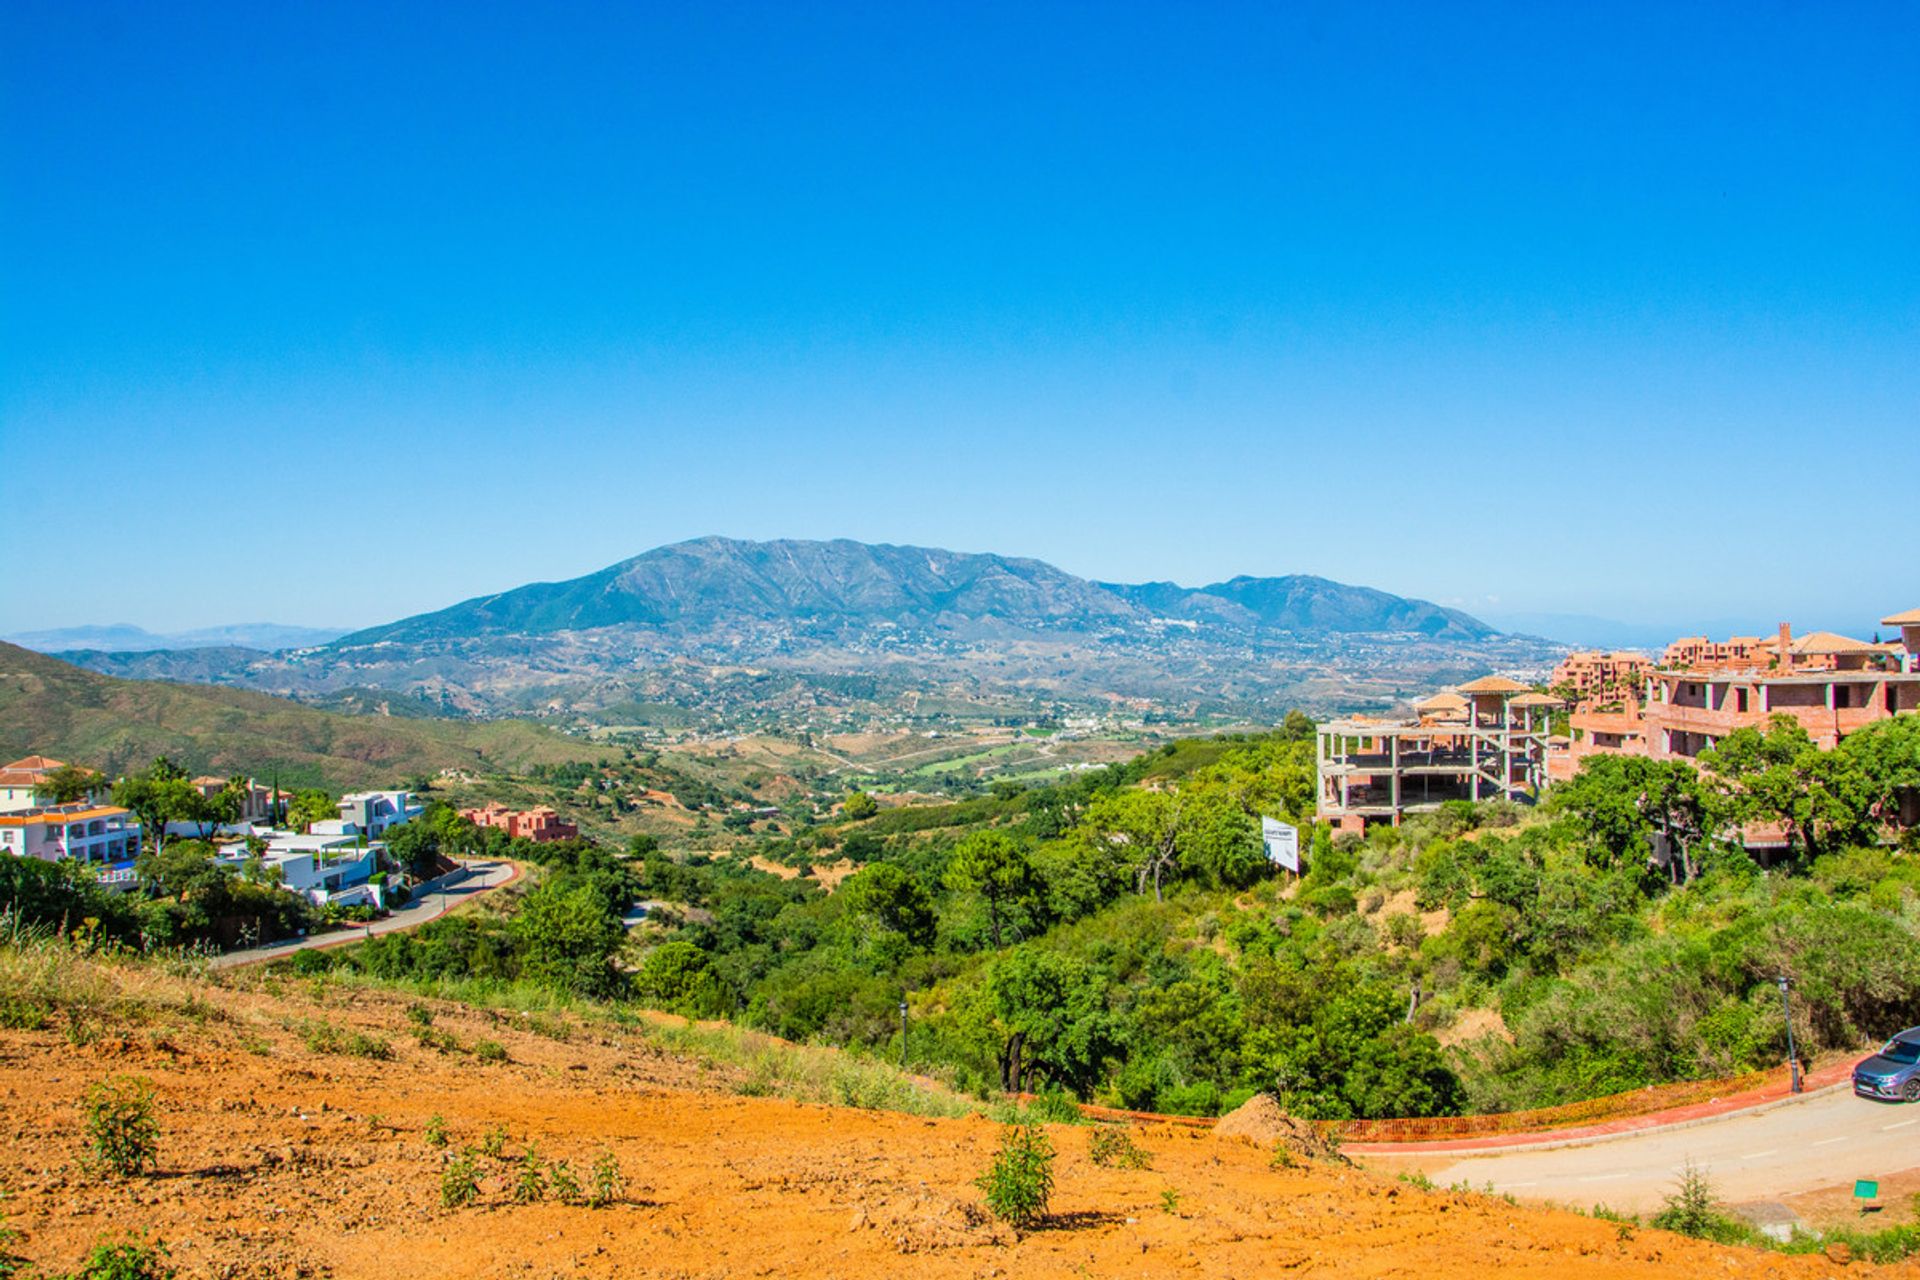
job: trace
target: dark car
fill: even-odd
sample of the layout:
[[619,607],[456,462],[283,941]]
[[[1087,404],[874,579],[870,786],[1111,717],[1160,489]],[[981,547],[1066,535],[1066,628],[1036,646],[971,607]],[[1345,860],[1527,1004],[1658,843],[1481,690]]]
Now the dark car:
[[1854,1093],[1862,1097],[1920,1102],[1920,1026],[1898,1033],[1874,1055],[1857,1064],[1853,1072]]

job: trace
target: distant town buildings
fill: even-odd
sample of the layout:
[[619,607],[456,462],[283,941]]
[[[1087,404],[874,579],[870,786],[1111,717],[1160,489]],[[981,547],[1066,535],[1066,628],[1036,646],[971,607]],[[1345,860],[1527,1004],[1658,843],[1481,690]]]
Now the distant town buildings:
[[461,810],[459,815],[480,827],[503,830],[512,838],[543,842],[577,838],[578,825],[562,822],[556,811],[545,806],[523,811],[512,810],[498,803],[490,803],[484,807]]
[[1575,705],[1604,705],[1638,697],[1655,665],[1645,654],[1629,651],[1602,652],[1590,650],[1569,654],[1555,668],[1550,678],[1550,687],[1570,690]]

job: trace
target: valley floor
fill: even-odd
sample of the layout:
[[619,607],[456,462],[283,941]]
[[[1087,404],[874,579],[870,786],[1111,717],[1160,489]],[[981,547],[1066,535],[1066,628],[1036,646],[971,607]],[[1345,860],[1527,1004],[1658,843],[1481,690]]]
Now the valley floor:
[[[140,1231],[164,1239],[183,1275],[223,1278],[319,1276],[860,1277],[1031,1276],[1468,1276],[1811,1275],[1831,1268],[1824,1258],[1780,1258],[1471,1194],[1428,1191],[1355,1169],[1313,1164],[1279,1170],[1252,1144],[1188,1131],[1139,1130],[1153,1168],[1126,1172],[1091,1163],[1086,1126],[1050,1129],[1059,1156],[1051,1225],[1019,1236],[986,1216],[971,1180],[987,1165],[1000,1131],[987,1117],[937,1119],[734,1095],[726,1072],[662,1053],[643,1031],[434,1002],[433,1033],[470,1046],[491,1038],[507,1050],[504,1063],[417,1044],[403,997],[298,980],[164,979],[135,972],[114,1003],[146,1012],[77,1047],[57,1027],[0,1033],[0,1183],[19,1252],[48,1269],[70,1269],[99,1237]],[[144,1075],[156,1088],[162,1133],[159,1173],[130,1182],[106,1181],[81,1171],[80,1107],[87,1086],[111,1072]],[[530,1143],[582,1174],[602,1151],[616,1156],[627,1180],[623,1199],[606,1208],[512,1201],[518,1157]],[[448,1210],[439,1201],[445,1154],[425,1140],[438,1115],[455,1150],[505,1126],[505,1160],[482,1156],[480,1203]],[[313,1049],[316,1026],[387,1042],[388,1061]]]

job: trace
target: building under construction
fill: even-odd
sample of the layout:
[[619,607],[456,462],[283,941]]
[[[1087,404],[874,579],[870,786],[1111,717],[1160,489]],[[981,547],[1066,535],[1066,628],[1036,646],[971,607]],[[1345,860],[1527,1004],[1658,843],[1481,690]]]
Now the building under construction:
[[1354,717],[1316,726],[1317,816],[1343,830],[1358,831],[1370,823],[1385,821],[1397,825],[1405,814],[1430,811],[1451,800],[1481,801],[1500,797],[1530,804],[1547,783],[1548,743],[1551,712],[1562,705],[1558,699],[1531,692],[1527,685],[1492,675],[1416,704],[1414,719],[1393,722]]

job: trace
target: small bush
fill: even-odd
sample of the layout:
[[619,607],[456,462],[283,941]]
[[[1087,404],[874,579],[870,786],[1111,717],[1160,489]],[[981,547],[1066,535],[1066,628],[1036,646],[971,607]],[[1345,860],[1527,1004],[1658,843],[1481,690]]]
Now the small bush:
[[498,1042],[488,1039],[482,1039],[474,1044],[472,1051],[475,1057],[485,1062],[495,1063],[506,1062],[509,1058],[505,1047]]
[[446,1146],[448,1142],[446,1123],[442,1117],[436,1114],[430,1117],[426,1124],[423,1136],[428,1146],[438,1149]]
[[1089,1156],[1097,1166],[1137,1170],[1151,1168],[1149,1153],[1133,1141],[1131,1137],[1123,1128],[1102,1128],[1095,1131],[1089,1139]]
[[129,1240],[121,1242],[103,1241],[95,1245],[71,1280],[171,1280],[178,1272],[168,1264],[168,1253],[163,1244]]
[[1161,1204],[1163,1211],[1172,1216],[1178,1216],[1180,1197],[1179,1193],[1170,1187],[1161,1191]]
[[596,1159],[591,1171],[588,1192],[588,1203],[590,1207],[599,1208],[615,1202],[623,1191],[623,1179],[617,1161],[611,1152],[602,1152]]
[[1035,1124],[1006,1126],[999,1148],[989,1169],[974,1182],[984,1192],[989,1209],[998,1217],[1016,1227],[1031,1226],[1045,1218],[1053,1184],[1053,1147],[1044,1132]]
[[431,1027],[434,1021],[434,1014],[431,1008],[420,1002],[413,1002],[406,1008],[406,1016],[410,1024],[416,1027],[423,1028]]
[[383,1061],[392,1059],[392,1050],[388,1041],[357,1031],[344,1031],[323,1020],[314,1020],[302,1024],[297,1030],[304,1044],[311,1052],[360,1057]]
[[508,1132],[505,1125],[496,1125],[485,1131],[482,1138],[480,1149],[483,1154],[495,1159],[502,1159],[508,1139]]
[[89,1160],[99,1170],[122,1177],[136,1176],[151,1171],[157,1164],[159,1129],[153,1114],[153,1091],[150,1082],[136,1077],[112,1076],[91,1086],[87,1092],[84,1111]]
[[1707,1175],[1689,1162],[1684,1166],[1679,1183],[1665,1201],[1663,1208],[1650,1220],[1653,1227],[1724,1244],[1743,1240],[1748,1234],[1742,1223],[1719,1211],[1716,1194]]
[[479,1190],[479,1178],[476,1158],[470,1148],[460,1152],[447,1162],[443,1170],[441,1182],[441,1204],[447,1208],[459,1208],[472,1202],[477,1198]]
[[46,1026],[52,1011],[50,1006],[41,1001],[14,995],[0,996],[0,1028],[33,1031],[41,1030]]
[[576,1205],[582,1202],[582,1191],[581,1186],[568,1161],[560,1160],[553,1163],[547,1174],[549,1192],[553,1198],[565,1204]]
[[516,1202],[524,1204],[538,1202],[546,1196],[548,1185],[544,1165],[535,1146],[529,1143],[521,1158],[519,1172],[514,1186],[513,1197]]

